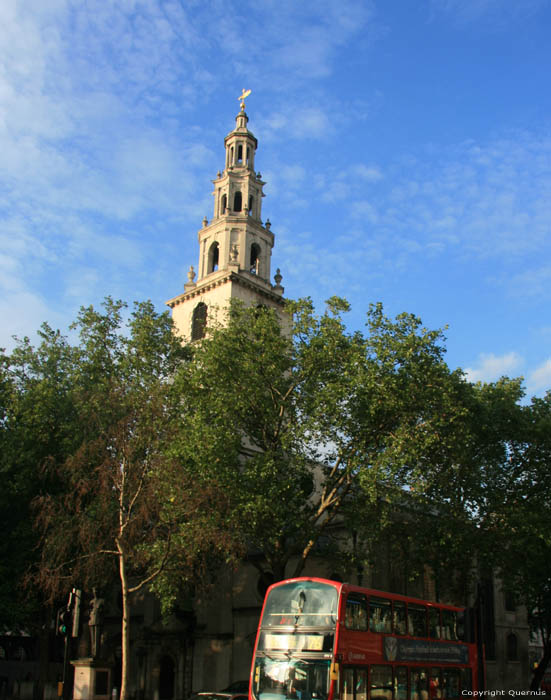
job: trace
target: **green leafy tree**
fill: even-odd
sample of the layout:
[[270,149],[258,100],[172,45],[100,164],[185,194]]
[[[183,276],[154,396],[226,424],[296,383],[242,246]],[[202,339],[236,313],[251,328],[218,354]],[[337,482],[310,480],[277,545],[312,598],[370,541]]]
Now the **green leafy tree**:
[[183,406],[171,380],[187,352],[175,336],[169,315],[156,313],[149,302],[136,304],[126,325],[123,318],[125,304],[107,299],[103,314],[92,307],[82,309],[73,328],[78,331],[79,343],[74,349],[74,365],[68,381],[74,414],[71,424],[76,425],[78,438],[67,453],[47,466],[50,472],[64,487],[60,492],[48,491],[34,501],[41,533],[41,561],[34,581],[52,598],[74,586],[84,588],[101,587],[118,577],[122,600],[122,663],[121,700],[126,699],[129,674],[130,617],[131,595],[147,587],[154,587],[167,608],[179,590],[202,574],[207,561],[231,558],[237,547],[224,526],[229,499],[214,482],[203,482],[201,475],[191,473],[190,464],[175,458],[169,448],[179,428]]
[[496,543],[494,561],[507,590],[515,595],[517,601],[526,605],[532,630],[537,641],[542,647],[542,656],[532,676],[531,690],[538,690],[551,660],[551,570],[549,564],[551,560],[551,391],[543,398],[533,398],[529,404],[519,407],[519,421],[508,431],[509,439],[507,443],[507,460],[491,494],[491,501]]
[[195,361],[180,368],[175,380],[194,408],[185,417],[194,423],[182,433],[187,439],[176,447],[185,458],[202,451],[201,469],[213,469],[234,502],[255,562],[261,570],[271,572],[276,579],[300,574],[309,556],[344,516],[362,518],[369,507],[376,508],[383,495],[392,510],[403,500],[403,489],[422,483],[423,468],[437,456],[442,432],[455,417],[456,407],[452,400],[454,387],[462,381],[460,373],[451,373],[445,362],[442,332],[426,330],[417,317],[405,313],[390,321],[377,304],[368,311],[367,334],[347,332],[343,318],[349,304],[334,297],[323,314],[317,317],[308,299],[288,306],[293,319],[291,334],[282,329],[275,313],[267,309],[232,305],[225,325],[212,329],[195,351]]
[[74,421],[69,379],[73,370],[73,351],[62,336],[44,323],[38,334],[40,343],[35,349],[26,338],[19,342],[13,352],[0,358],[0,472],[2,479],[0,498],[3,537],[0,547],[0,623],[7,629],[39,630],[47,621],[43,616],[43,602],[39,589],[26,590],[23,583],[27,570],[37,560],[37,535],[32,526],[33,516],[30,505],[33,499],[44,489],[54,493],[60,489],[60,484],[45,468],[47,464],[58,462],[65,458],[75,444],[78,436]]
[[438,584],[455,584],[466,591],[477,562],[496,573],[504,589],[514,595],[519,604],[525,604],[532,628],[543,649],[542,657],[534,673],[531,690],[538,689],[551,657],[551,580],[549,565],[551,554],[551,392],[543,398],[533,398],[529,404],[524,403],[524,390],[520,379],[502,378],[494,383],[462,384],[455,402],[464,408],[449,426],[449,437],[441,442],[439,458],[432,465],[426,464],[422,488],[412,495],[418,561],[431,566]]
[[493,384],[470,384],[459,375],[447,395],[448,408],[444,407],[440,425],[437,431],[438,440],[430,460],[421,462],[417,488],[408,495],[406,507],[407,517],[415,534],[415,547],[411,550],[417,567],[429,567],[434,578],[437,597],[452,601],[466,601],[476,573],[476,561],[483,561],[491,567],[498,551],[495,509],[495,493],[502,485],[507,469],[511,439],[520,434],[522,410],[519,402],[523,394],[520,380],[503,379]]

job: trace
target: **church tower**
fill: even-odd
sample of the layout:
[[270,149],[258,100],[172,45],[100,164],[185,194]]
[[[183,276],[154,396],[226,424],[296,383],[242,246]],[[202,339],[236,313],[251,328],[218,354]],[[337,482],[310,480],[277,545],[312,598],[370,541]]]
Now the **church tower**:
[[197,275],[192,265],[188,273],[188,281],[184,286],[184,292],[166,302],[171,309],[176,329],[185,342],[203,337],[207,323],[228,306],[231,298],[239,299],[247,305],[263,305],[277,309],[283,314],[283,290],[279,268],[274,276],[275,285],[271,283],[271,253],[275,240],[268,221],[262,222],[261,214],[264,183],[259,172],[255,171],[256,138],[247,128],[248,118],[245,108],[243,92],[240,110],[236,118],[236,127],[225,138],[225,165],[214,181],[214,213],[210,223],[205,216],[198,234],[199,254]]

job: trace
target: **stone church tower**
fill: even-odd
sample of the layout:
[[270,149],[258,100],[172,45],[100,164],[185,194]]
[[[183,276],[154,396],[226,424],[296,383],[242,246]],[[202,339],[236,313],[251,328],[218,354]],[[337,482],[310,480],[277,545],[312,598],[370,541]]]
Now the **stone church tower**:
[[274,243],[269,220],[262,222],[261,213],[264,183],[259,172],[255,172],[255,156],[258,139],[247,129],[248,117],[242,100],[235,127],[225,138],[225,166],[214,181],[214,210],[211,222],[204,218],[202,228],[198,231],[199,253],[197,276],[191,265],[183,293],[166,302],[171,309],[177,332],[185,342],[201,338],[210,319],[215,319],[229,304],[231,298],[239,299],[247,305],[262,305],[277,309],[283,317],[283,290],[279,268],[274,277],[275,284],[271,284],[271,253]]

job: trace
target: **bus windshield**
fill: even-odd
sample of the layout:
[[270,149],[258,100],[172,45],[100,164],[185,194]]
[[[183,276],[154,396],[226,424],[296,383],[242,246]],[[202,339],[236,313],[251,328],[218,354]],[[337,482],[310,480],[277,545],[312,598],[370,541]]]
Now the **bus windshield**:
[[337,590],[331,586],[319,582],[309,581],[299,581],[282,585],[272,589],[266,601],[262,622],[262,628],[283,626],[302,627],[321,627],[334,626],[336,622],[338,597]]
[[294,658],[288,659],[272,658],[265,656],[256,659],[252,687],[253,695],[259,700],[326,700],[329,686],[329,676],[330,660],[309,660]]

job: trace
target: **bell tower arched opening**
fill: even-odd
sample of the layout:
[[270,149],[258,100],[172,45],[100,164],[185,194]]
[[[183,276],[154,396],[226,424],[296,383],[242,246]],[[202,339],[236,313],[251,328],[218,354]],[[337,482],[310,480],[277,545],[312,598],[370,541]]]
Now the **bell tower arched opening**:
[[219,246],[218,242],[213,242],[209,248],[208,259],[208,272],[209,274],[218,270],[219,264]]
[[234,203],[233,210],[236,212],[241,212],[242,208],[242,194],[240,191],[236,191],[234,197]]
[[261,251],[260,246],[256,243],[252,243],[250,251],[250,256],[249,271],[253,274],[259,275],[260,261],[260,255]]
[[207,316],[207,306],[201,301],[195,308],[193,312],[192,319],[191,340],[198,340],[204,337],[206,332]]

